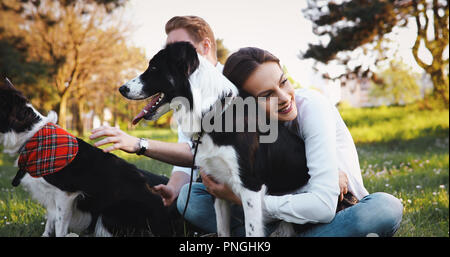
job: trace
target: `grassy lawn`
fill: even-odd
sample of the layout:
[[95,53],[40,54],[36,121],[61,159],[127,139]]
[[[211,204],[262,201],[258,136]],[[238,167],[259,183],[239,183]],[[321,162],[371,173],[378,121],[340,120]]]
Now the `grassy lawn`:
[[[358,150],[361,168],[366,188],[372,193],[382,191],[392,194],[402,200],[404,207],[403,221],[396,236],[438,236],[449,237],[449,114],[448,110],[421,111],[413,106],[406,107],[387,107],[356,109],[341,109],[341,113],[355,141]],[[0,236],[40,236],[44,229],[45,215],[45,210],[30,198],[29,194],[20,187],[12,188],[11,183],[17,169],[12,166],[14,158],[0,153]],[[172,166],[161,162],[116,151],[115,154],[135,164],[140,168],[169,176]],[[130,133],[136,136],[174,142],[178,139],[176,133],[167,129],[132,130]]]
[[365,186],[370,193],[382,191],[389,193],[400,199],[404,206],[404,211],[402,223],[396,236],[411,236],[420,237],[438,236],[449,237],[449,114],[448,110],[420,111],[413,106],[406,107],[387,107],[356,109],[343,109],[341,113],[356,143]]

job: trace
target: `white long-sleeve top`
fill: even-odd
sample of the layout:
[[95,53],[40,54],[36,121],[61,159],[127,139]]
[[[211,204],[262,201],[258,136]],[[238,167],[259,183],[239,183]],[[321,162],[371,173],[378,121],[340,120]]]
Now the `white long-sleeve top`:
[[277,219],[299,224],[310,223],[329,223],[334,217],[340,192],[339,185],[338,170],[345,172],[349,180],[348,189],[359,199],[368,194],[363,184],[356,148],[350,133],[336,107],[331,104],[326,97],[316,91],[308,89],[300,89],[295,91],[295,99],[298,112],[297,118],[298,124],[297,130],[298,134],[305,141],[305,149],[310,178],[307,184],[293,193],[280,196],[265,196],[264,201],[267,218],[272,219]]

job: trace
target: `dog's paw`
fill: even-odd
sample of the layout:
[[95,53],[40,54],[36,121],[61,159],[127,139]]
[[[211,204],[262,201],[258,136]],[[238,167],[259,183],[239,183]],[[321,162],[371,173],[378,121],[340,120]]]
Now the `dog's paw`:
[[43,237],[49,237],[52,235],[48,232],[46,231],[40,236]]
[[65,236],[66,237],[79,237],[79,235],[75,233],[70,233]]
[[295,231],[292,225],[292,224],[289,223],[284,221],[281,221],[279,225],[277,226],[276,230],[271,233],[270,236],[271,237],[291,237],[295,235]]

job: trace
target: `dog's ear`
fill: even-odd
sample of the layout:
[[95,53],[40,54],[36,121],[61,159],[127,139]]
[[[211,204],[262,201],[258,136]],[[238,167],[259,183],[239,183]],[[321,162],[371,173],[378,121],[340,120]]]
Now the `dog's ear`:
[[175,69],[175,72],[181,75],[179,77],[175,76],[175,80],[177,80],[176,95],[181,96],[187,97],[190,104],[191,110],[193,107],[193,97],[190,83],[189,82],[189,76],[199,67],[200,61],[194,46],[189,42],[175,42],[177,43],[168,44],[165,50],[167,51],[169,62],[173,65],[171,69]]
[[6,85],[12,89],[16,89],[15,88],[11,81],[6,77],[5,76],[5,81]]
[[[20,99],[20,101],[22,101],[29,102],[28,98],[23,95],[22,92],[17,89],[7,77],[6,76],[2,82],[0,79],[0,90],[4,90],[4,92],[8,92],[8,95],[11,95],[15,99]],[[9,98],[10,96],[4,96]]]
[[3,83],[0,83],[0,89],[7,90],[15,90],[15,88],[13,84],[11,82],[6,76]]
[[187,77],[188,77],[198,68],[199,64],[199,59],[196,51],[194,46],[189,42],[178,42],[167,45],[166,49],[167,49],[171,60],[174,60],[177,68],[180,71]]
[[179,85],[180,85],[177,89],[178,92],[177,93],[178,95],[186,97],[189,103],[190,109],[191,111],[193,108],[193,96],[190,83],[188,79],[183,79]]
[[21,98],[27,102],[28,102],[27,98],[17,89],[16,88],[12,83],[6,76],[2,82],[0,79],[0,90],[3,90],[11,93],[15,95],[16,96]]

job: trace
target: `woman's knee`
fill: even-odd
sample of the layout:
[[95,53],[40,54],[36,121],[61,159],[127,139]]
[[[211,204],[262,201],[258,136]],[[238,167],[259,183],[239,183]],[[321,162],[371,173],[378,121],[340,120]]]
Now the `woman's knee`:
[[211,205],[213,202],[213,198],[206,190],[205,186],[201,183],[193,183],[190,191],[190,195],[188,200],[189,190],[189,184],[185,184],[181,189],[177,201],[177,208],[180,214],[182,215],[187,203],[187,208],[186,213],[199,211],[204,209],[208,209],[206,205]]
[[181,189],[178,197],[177,204],[177,208],[180,214],[183,214],[185,207],[186,211],[184,218],[192,224],[204,231],[211,233],[216,231],[216,226],[214,206],[214,200],[213,196],[209,194],[206,190],[205,186],[201,183],[193,183],[192,186],[189,200],[188,201],[189,188],[189,184],[184,185]]
[[373,230],[375,231],[368,231],[369,233],[371,232],[379,234],[381,236],[392,236],[397,230],[400,225],[402,219],[403,211],[403,205],[399,199],[387,193],[381,192],[370,194],[366,204],[370,204],[372,216],[371,219],[374,225]]
[[377,202],[379,203],[378,206],[383,209],[384,214],[385,213],[386,217],[391,219],[392,220],[396,223],[400,222],[402,218],[403,210],[403,206],[400,200],[392,195],[387,193],[382,192],[378,192],[373,194],[376,198]]
[[189,189],[192,190],[189,199],[190,201],[194,195],[198,193],[198,187],[200,187],[199,183],[193,183],[191,189],[189,188],[189,185],[190,184],[185,184],[185,185],[181,187],[178,197],[177,202],[177,208],[180,214],[182,214],[184,210],[187,200],[189,192]]

